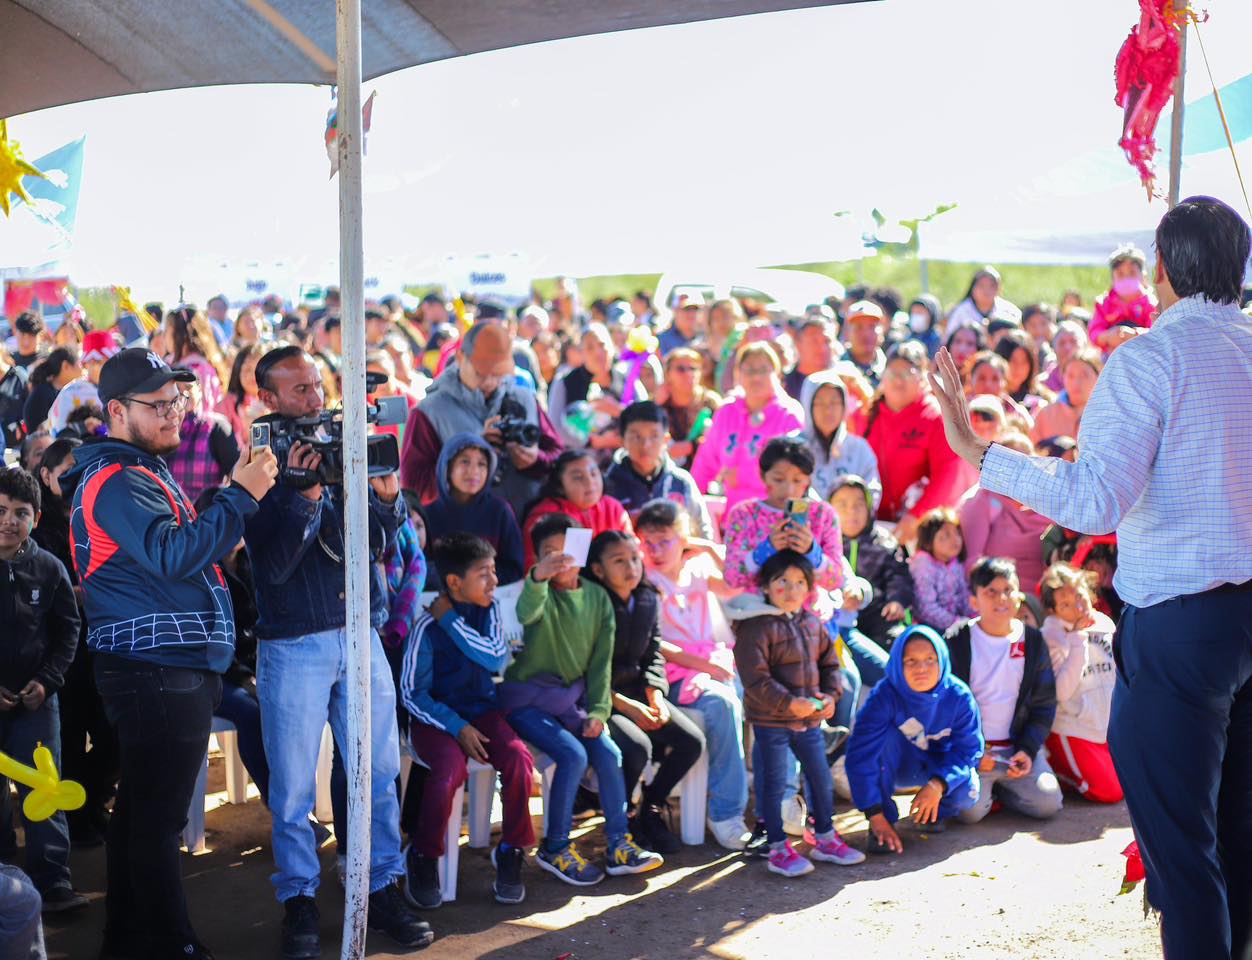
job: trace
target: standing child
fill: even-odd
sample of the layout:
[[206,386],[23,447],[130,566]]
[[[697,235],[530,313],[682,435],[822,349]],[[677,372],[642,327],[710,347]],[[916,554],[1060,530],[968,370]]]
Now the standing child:
[[733,635],[718,598],[729,599],[741,592],[725,583],[718,552],[708,544],[695,545],[690,536],[690,518],[675,502],[655,499],[641,510],[637,523],[649,578],[661,594],[660,628],[670,701],[701,713],[709,759],[708,826],[718,844],[729,850],[743,850],[749,835],[743,816],[748,792],[743,736],[743,710],[736,684]]
[[758,572],[758,584],[765,601],[756,615],[745,617],[736,624],[735,658],[745,689],[745,712],[760,746],[758,782],[765,792],[758,804],[763,811],[770,848],[768,870],[791,878],[813,871],[812,862],[795,851],[784,833],[781,803],[794,752],[804,773],[813,810],[815,842],[810,854],[814,859],[846,865],[862,862],[865,854],[852,850],[833,829],[833,784],[820,722],[832,717],[841,691],[840,665],[834,641],[804,605],[815,585],[814,569],[804,555],[787,548],[770,556]]
[[[613,875],[641,873],[661,867],[663,858],[638,846],[628,832],[627,805],[621,753],[606,729],[612,706],[611,676],[615,629],[612,603],[603,588],[580,577],[576,563],[564,550],[566,531],[575,524],[563,513],[540,516],[531,530],[531,545],[539,559],[526,578],[516,610],[524,629],[524,645],[507,672],[499,696],[517,733],[554,760],[556,768],[548,798],[547,833],[536,856],[537,865],[568,883],[582,887],[600,883],[606,871]],[[577,788],[589,763],[596,771],[608,842],[606,869],[588,863],[568,838]]]
[[[0,633],[0,749],[28,765],[40,742],[51,751],[55,768],[60,769],[60,715],[57,696],[78,644],[80,623],[76,600],[66,569],[57,558],[40,547],[30,536],[40,516],[40,487],[34,476],[21,469],[0,469],[0,610],[4,611],[3,629]],[[42,897],[42,912],[54,912],[85,906],[88,900],[72,889],[69,860],[70,844],[65,812],[59,811],[42,821],[25,818],[26,872]],[[19,783],[18,792],[23,803],[31,788]]]
[[612,603],[616,626],[612,666],[612,691],[613,711],[607,726],[622,755],[623,777],[628,803],[654,755],[660,762],[651,783],[642,786],[640,805],[630,819],[632,836],[644,847],[664,854],[677,851],[681,844],[665,823],[669,795],[703,753],[705,736],[690,718],[666,701],[668,690],[659,626],[659,597],[657,589],[643,578],[643,565],[638,543],[633,537],[619,531],[606,531],[594,539],[587,557],[591,580],[604,588]]
[[995,799],[1027,816],[1046,820],[1062,808],[1061,790],[1042,750],[1056,715],[1056,691],[1050,656],[1041,632],[1015,618],[1020,596],[1018,577],[1011,560],[1003,558],[983,558],[970,573],[971,603],[978,617],[949,631],[945,638],[950,651],[952,672],[971,688],[980,710],[986,750],[979,765],[980,793],[977,803],[960,813],[961,822],[975,823],[987,816]]
[[491,853],[497,875],[492,890],[498,903],[521,904],[526,893],[520,876],[526,848],[535,843],[528,805],[534,765],[530,752],[510,726],[498,702],[494,678],[504,667],[508,654],[494,593],[497,583],[494,548],[483,539],[470,533],[453,533],[436,542],[432,553],[441,575],[440,594],[429,610],[420,615],[405,647],[400,686],[402,702],[413,718],[409,731],[413,747],[430,771],[423,788],[420,814],[410,840],[406,865],[408,894],[420,908],[433,909],[442,904],[437,865],[445,852],[445,834],[454,796],[466,781],[468,758],[490,765],[500,774],[503,815],[502,841]]
[[869,821],[868,851],[878,853],[903,852],[903,844],[894,826],[899,816],[892,794],[899,788],[922,786],[911,803],[911,819],[924,831],[942,831],[943,821],[972,806],[980,794],[976,766],[984,748],[977,702],[966,684],[951,674],[948,647],[933,629],[920,625],[909,628],[892,648],[886,678],[875,687],[861,712],[848,745],[846,767],[854,801]]
[[1049,761],[1061,782],[1095,803],[1121,802],[1123,794],[1112,760],[1106,737],[1117,673],[1111,644],[1116,627],[1107,615],[1094,609],[1094,587],[1098,574],[1061,563],[1049,567],[1042,580],[1042,602],[1047,615],[1041,630],[1049,649],[1056,681],[1057,714],[1046,744]]
[[964,565],[965,549],[958,516],[952,508],[935,508],[923,516],[918,526],[917,551],[909,561],[915,591],[916,603],[914,609],[917,621],[929,626],[942,634],[954,625],[974,615]]

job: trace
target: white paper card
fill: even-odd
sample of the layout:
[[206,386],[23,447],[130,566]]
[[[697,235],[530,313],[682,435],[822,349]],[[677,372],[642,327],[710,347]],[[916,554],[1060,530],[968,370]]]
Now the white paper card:
[[576,565],[581,568],[585,566],[593,533],[592,529],[584,528],[569,528],[565,534],[564,553],[572,557]]

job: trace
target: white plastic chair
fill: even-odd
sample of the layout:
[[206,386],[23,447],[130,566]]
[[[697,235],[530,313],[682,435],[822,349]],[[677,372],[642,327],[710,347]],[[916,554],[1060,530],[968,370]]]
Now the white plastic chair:
[[[211,736],[215,737],[225,759],[226,787],[228,802],[238,805],[247,803],[248,776],[238,749],[238,735],[234,724],[222,718],[212,717]],[[206,744],[204,761],[199,772],[188,811],[187,823],[183,831],[183,843],[189,853],[194,854],[202,853],[206,848],[205,816],[208,764],[208,748]]]

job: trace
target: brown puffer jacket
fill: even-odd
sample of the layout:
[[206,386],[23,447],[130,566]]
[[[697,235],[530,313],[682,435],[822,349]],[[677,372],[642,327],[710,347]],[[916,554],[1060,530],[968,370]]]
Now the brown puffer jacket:
[[789,617],[772,607],[762,606],[760,615],[735,621],[735,660],[744,688],[744,707],[746,719],[755,725],[802,730],[820,725],[818,717],[799,719],[790,713],[789,706],[795,697],[815,697],[819,692],[829,694],[837,700],[842,692],[841,667],[834,642],[816,617],[806,610]]

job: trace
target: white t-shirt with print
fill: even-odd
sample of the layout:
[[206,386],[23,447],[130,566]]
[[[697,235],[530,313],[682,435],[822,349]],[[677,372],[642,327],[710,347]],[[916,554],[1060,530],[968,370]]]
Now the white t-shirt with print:
[[1003,637],[991,636],[981,629],[978,620],[971,622],[971,653],[970,686],[981,712],[984,739],[988,741],[1009,741],[1012,721],[1024,674],[1025,653],[1024,624],[1014,619],[1009,635]]

